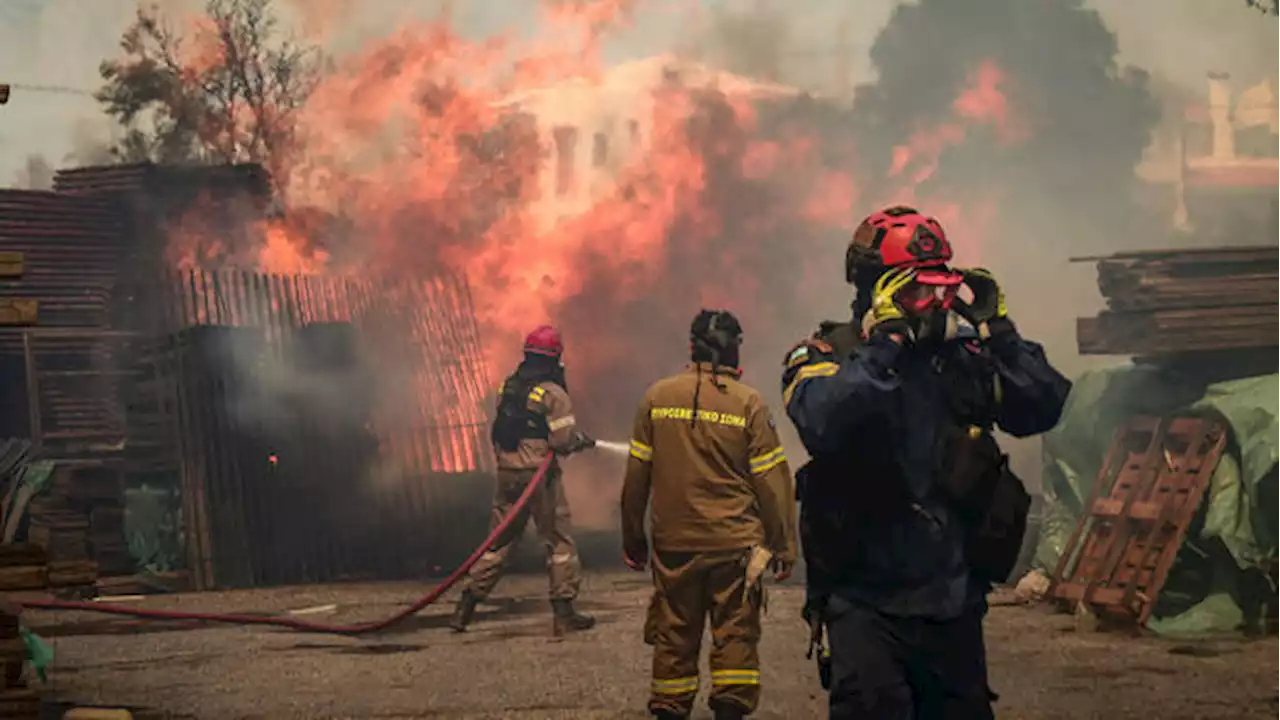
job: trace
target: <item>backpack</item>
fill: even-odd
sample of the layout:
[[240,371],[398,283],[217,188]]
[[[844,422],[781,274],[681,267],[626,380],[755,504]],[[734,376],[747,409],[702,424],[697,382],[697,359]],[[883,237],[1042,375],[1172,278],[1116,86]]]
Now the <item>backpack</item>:
[[1022,482],[1010,469],[1007,455],[1002,452],[989,429],[970,426],[949,425],[944,432],[943,459],[945,470],[941,475],[940,488],[963,525],[965,532],[965,558],[972,574],[978,579],[992,583],[1006,582],[1021,553],[1031,503],[1031,499]]
[[523,377],[517,373],[507,378],[503,385],[495,419],[491,428],[491,440],[495,448],[504,452],[516,452],[522,439],[548,439],[550,434],[545,415],[528,409],[529,395],[539,381],[533,378]]
[[994,366],[984,347],[967,343],[957,351],[956,362],[947,364],[960,370],[953,374],[948,395],[952,410],[950,421],[943,424],[938,457],[939,488],[965,529],[965,558],[975,578],[994,583],[1002,583],[1008,579],[1021,553],[1031,503],[1031,499],[1022,482],[1013,472],[992,431],[995,413]]

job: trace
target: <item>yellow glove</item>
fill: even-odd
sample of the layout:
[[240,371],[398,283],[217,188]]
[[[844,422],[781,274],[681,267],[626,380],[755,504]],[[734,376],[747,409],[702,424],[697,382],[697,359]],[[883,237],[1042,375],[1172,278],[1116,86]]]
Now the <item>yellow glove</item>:
[[892,270],[883,274],[876,283],[873,289],[871,308],[863,317],[862,326],[864,336],[870,338],[876,333],[899,335],[907,339],[914,338],[914,332],[906,313],[897,301],[897,295],[915,279],[915,269],[905,268]]

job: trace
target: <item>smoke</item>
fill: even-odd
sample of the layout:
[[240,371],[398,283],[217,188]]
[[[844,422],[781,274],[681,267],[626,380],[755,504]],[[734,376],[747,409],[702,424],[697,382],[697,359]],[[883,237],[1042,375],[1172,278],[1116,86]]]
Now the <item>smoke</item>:
[[[742,80],[706,81],[704,69],[672,59],[633,66],[650,74],[615,107],[595,107],[556,84],[567,76],[599,77],[598,29],[620,19],[622,8],[589,2],[551,9],[533,39],[474,44],[438,24],[410,26],[343,59],[307,106],[308,143],[290,181],[290,195],[324,208],[341,208],[353,231],[326,247],[336,270],[396,279],[441,266],[466,274],[473,283],[492,367],[502,374],[517,354],[520,333],[548,319],[564,328],[578,419],[594,434],[624,434],[644,387],[684,363],[688,322],[702,306],[734,310],[746,328],[745,378],[770,393],[783,351],[825,317],[846,317],[848,292],[837,266],[848,233],[859,216],[887,202],[911,201],[944,218],[964,262],[989,264],[1005,280],[1014,312],[1028,333],[1052,343],[1056,322],[1065,347],[1074,315],[1053,284],[1059,267],[1084,238],[1126,236],[1145,226],[1132,211],[1133,172],[1158,113],[1140,72],[1117,68],[1115,39],[1096,14],[1069,0],[1024,5],[1010,0],[992,0],[961,10],[939,0],[897,7],[868,54],[878,81],[857,87],[852,108]],[[786,36],[787,15],[721,17],[718,52],[765,75],[782,76],[783,50],[751,53]],[[628,121],[639,125],[639,140],[611,178],[599,181],[562,174],[552,157]],[[569,464],[578,520],[591,524],[614,513],[618,468],[604,456]],[[514,93],[525,115],[499,110]]]
[[[314,206],[328,229],[281,228],[255,257],[261,268],[283,272],[317,268],[391,281],[447,268],[470,277],[495,376],[510,368],[523,330],[553,320],[566,332],[570,381],[587,431],[621,437],[645,385],[686,361],[688,323],[701,306],[727,306],[745,324],[744,377],[773,399],[781,354],[821,319],[846,315],[848,295],[838,265],[848,231],[857,219],[884,202],[910,200],[944,218],[963,264],[988,264],[1003,280],[1016,321],[1068,371],[1083,368],[1074,351],[1074,316],[1091,314],[1098,303],[1090,266],[1067,266],[1067,257],[1160,242],[1150,231],[1164,224],[1136,210],[1134,170],[1160,112],[1143,72],[1122,67],[1127,57],[1194,89],[1209,54],[1228,71],[1249,70],[1274,44],[1274,27],[1246,10],[1192,1],[1096,0],[1118,31],[1075,0],[947,2],[810,3],[798,14],[779,3],[703,13],[700,26],[653,4],[568,3],[553,22],[532,3],[281,2],[294,26],[334,55],[336,69],[307,108],[308,149],[295,166],[290,198]],[[818,91],[815,98],[750,102],[731,88],[713,88],[693,70],[661,83],[644,79],[657,93],[628,92],[622,101],[556,90],[540,105],[537,92],[576,74],[594,82],[622,56],[652,56],[680,45],[717,67]],[[96,64],[115,44],[133,3],[94,3],[94,19],[67,0],[47,4],[37,37],[64,55],[65,76],[48,77],[36,63],[19,68],[37,81],[94,86]],[[611,136],[605,166],[618,171],[584,202],[556,197],[554,125],[580,125],[575,153],[591,155],[593,124],[623,126],[632,120],[642,128],[633,148],[622,131]],[[571,489],[593,497],[578,518],[611,517],[621,468],[615,455],[569,462]],[[594,20],[563,22],[571,9],[608,15]],[[602,40],[602,28],[629,24],[619,41]],[[512,96],[526,98],[524,115],[501,110]],[[1203,49],[1205,24],[1214,27],[1214,49]],[[50,158],[68,150],[25,144]],[[47,115],[61,113],[49,98],[40,100]],[[1197,48],[1200,60],[1166,48]],[[851,110],[843,99],[859,80]],[[325,391],[302,379],[298,390]]]
[[[870,50],[878,81],[857,87],[851,120],[861,174],[882,172],[899,160],[894,149],[909,145],[921,126],[934,121],[955,102],[948,88],[984,64],[999,69],[1003,96],[998,123],[947,148],[910,199],[925,209],[957,204],[967,215],[965,224],[950,227],[960,264],[986,264],[1003,281],[1012,315],[1026,335],[1044,343],[1052,360],[1069,373],[1075,363],[1075,318],[1097,308],[1096,290],[1065,272],[1069,258],[1159,243],[1168,221],[1145,214],[1137,203],[1138,180],[1134,173],[1160,115],[1160,105],[1147,88],[1147,72],[1117,63],[1118,41],[1097,12],[1077,0],[1028,3],[1015,0],[989,0],[960,4],[936,0],[898,7]],[[1023,468],[1035,468],[1036,443],[1028,443],[1016,452]]]
[[54,171],[46,159],[40,155],[28,155],[24,168],[18,173],[15,179],[15,185],[20,188],[35,190],[48,190],[52,188]]

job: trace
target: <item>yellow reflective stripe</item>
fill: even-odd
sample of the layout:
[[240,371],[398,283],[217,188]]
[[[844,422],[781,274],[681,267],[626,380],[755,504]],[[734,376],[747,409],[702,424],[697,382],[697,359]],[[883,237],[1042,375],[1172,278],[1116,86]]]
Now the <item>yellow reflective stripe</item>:
[[839,364],[831,362],[819,362],[801,368],[783,393],[784,404],[788,404],[795,390],[803,381],[815,377],[828,377],[834,375],[839,369]]
[[536,386],[529,392],[528,399],[535,402],[539,402],[544,398],[546,391],[542,386]]
[[671,679],[653,679],[651,688],[653,693],[664,695],[678,695],[696,693],[698,689],[699,680],[697,676]]
[[576,424],[576,419],[572,414],[559,419],[548,422],[548,429],[553,432]]
[[[700,409],[697,413],[697,420],[701,422],[707,422],[742,428],[746,428],[746,420],[744,416],[723,412]],[[694,419],[694,413],[691,407],[656,407],[650,409],[650,418],[655,421],[674,420],[688,421]]]
[[774,468],[787,460],[786,459],[782,446],[762,455],[749,459],[750,470],[754,474],[762,474]]
[[653,448],[633,439],[630,442],[630,455],[635,458],[642,461],[647,462],[651,460],[653,453]]
[[994,400],[997,405],[1002,404],[1003,398],[1003,387],[1001,381],[1000,376],[997,374],[993,376],[993,382]]
[[734,670],[714,670],[711,674],[713,685],[719,686],[738,685],[760,685],[760,670],[738,669]]

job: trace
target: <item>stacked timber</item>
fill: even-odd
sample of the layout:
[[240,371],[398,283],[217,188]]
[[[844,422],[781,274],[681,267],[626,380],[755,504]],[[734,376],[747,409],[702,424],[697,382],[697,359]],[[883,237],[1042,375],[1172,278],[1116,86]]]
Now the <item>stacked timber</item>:
[[96,583],[98,575],[98,564],[94,558],[90,535],[91,529],[90,514],[81,503],[75,502],[68,486],[74,484],[75,467],[59,466],[55,473],[49,490],[32,501],[29,507],[30,520],[27,541],[43,549],[48,559],[49,586],[59,590],[60,594],[90,597],[96,594]]
[[107,327],[108,303],[121,263],[120,243],[127,231],[128,221],[120,206],[106,198],[73,197],[50,192],[2,189],[0,193],[0,250],[4,250],[4,277],[16,279],[0,283],[0,325],[38,325],[42,327]]
[[215,194],[246,191],[264,195],[270,193],[270,179],[264,168],[256,164],[247,164],[204,166],[162,166],[148,163],[125,165],[96,166],[59,170],[54,176],[54,191],[70,195],[85,195],[120,194],[160,196],[170,192],[197,189]]
[[1278,247],[1274,246],[1186,250],[1167,250],[1119,254],[1098,260],[1098,284],[1109,308],[1093,318],[1080,318],[1077,322],[1078,347],[1082,354],[1129,355],[1151,360],[1209,353],[1263,352],[1274,361],[1280,333]]
[[[27,648],[20,631],[20,607],[8,601],[0,601],[0,664],[3,668],[3,685],[0,689],[0,719],[36,719],[41,717],[41,692],[28,685],[24,670],[27,659]],[[46,554],[42,548],[28,544],[0,544],[0,593],[45,590],[50,583]]]
[[125,536],[124,507],[104,503],[93,507],[89,514],[89,541],[93,558],[97,563],[101,575],[133,575],[135,563],[129,552]]

